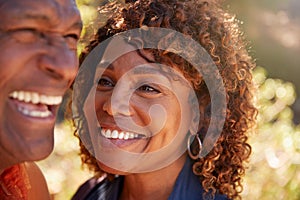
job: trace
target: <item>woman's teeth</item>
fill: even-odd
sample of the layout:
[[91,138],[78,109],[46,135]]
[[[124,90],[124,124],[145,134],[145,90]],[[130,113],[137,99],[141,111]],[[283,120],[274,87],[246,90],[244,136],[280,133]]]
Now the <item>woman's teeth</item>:
[[13,92],[8,96],[19,101],[23,101],[27,103],[37,104],[42,103],[40,104],[51,105],[59,105],[62,101],[63,97],[61,96],[52,96],[42,95],[35,92],[21,91],[15,91]]
[[128,132],[120,131],[116,130],[112,130],[108,129],[106,130],[102,128],[101,131],[101,133],[104,137],[114,139],[125,139],[123,140],[133,139],[142,138],[146,136],[142,136],[144,135]]

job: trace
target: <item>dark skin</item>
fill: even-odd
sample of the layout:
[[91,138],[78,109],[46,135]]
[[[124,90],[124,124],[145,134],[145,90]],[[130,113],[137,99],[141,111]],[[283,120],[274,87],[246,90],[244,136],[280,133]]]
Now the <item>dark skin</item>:
[[[0,155],[2,159],[0,166],[0,172],[13,165],[24,162],[30,162],[42,159],[48,156],[52,152],[54,141],[53,134],[57,111],[62,99],[62,97],[76,76],[78,66],[76,46],[80,35],[82,24],[79,13],[74,1],[70,0],[43,0],[39,1],[31,0],[9,0],[11,1],[0,0],[0,17],[2,21],[0,25],[0,47],[2,50],[0,57],[0,86],[1,90],[0,97]],[[30,175],[37,174],[33,177],[29,177],[33,186],[41,184],[35,192],[44,191],[42,186],[46,184],[41,173],[34,164],[28,163],[26,166]],[[36,194],[35,197],[29,199],[47,199]],[[32,187],[32,193],[36,189]]]
[[[249,44],[241,34],[238,22],[233,15],[223,10],[220,1],[191,0],[175,1],[154,0],[144,1],[127,1],[132,2],[125,5],[113,3],[99,9],[99,13],[113,13],[104,26],[100,27],[92,41],[82,53],[80,60],[84,63],[88,57],[89,53],[105,40],[122,32],[137,28],[141,28],[146,35],[152,35],[148,27],[155,27],[172,29],[182,33],[188,38],[192,38],[203,47],[218,69],[212,71],[207,59],[202,60],[204,54],[192,53],[196,46],[190,42],[178,46],[176,41],[183,41],[171,35],[166,36],[166,40],[170,46],[170,50],[177,46],[182,50],[178,52],[186,52],[189,58],[200,58],[198,65],[202,67],[203,71],[199,75],[196,69],[197,65],[191,66],[186,59],[182,58],[176,53],[168,53],[168,51],[152,51],[155,56],[154,62],[176,64],[178,68],[192,84],[197,96],[200,113],[199,136],[204,145],[201,158],[194,157],[192,172],[197,176],[205,191],[211,191],[212,195],[219,193],[227,195],[231,199],[239,198],[243,187],[242,178],[246,171],[246,165],[251,153],[251,147],[247,140],[249,132],[254,130],[256,122],[257,110],[254,104],[255,92],[251,71],[255,66],[254,60],[248,55],[247,44]],[[90,169],[100,174],[104,174],[108,169],[98,165],[96,159],[89,151],[90,145],[85,145],[81,139],[81,156],[83,163],[87,164]],[[164,42],[165,37],[161,38],[159,32],[155,31],[153,37],[144,42],[139,39],[135,42],[133,37],[126,38],[133,43],[142,46],[155,43],[154,49],[159,48]],[[87,125],[77,126],[76,134],[87,133]],[[206,80],[222,80],[212,89]],[[198,144],[190,148],[196,156],[199,150]],[[219,126],[211,129],[213,137],[209,137],[211,125]],[[84,123],[90,119],[86,117],[79,118]],[[121,155],[116,161],[125,161]],[[104,134],[109,139],[109,130]],[[121,45],[117,44],[115,49],[119,49]],[[141,162],[140,167],[148,162]],[[195,125],[192,130],[197,133]],[[220,134],[217,139],[215,132]],[[207,78],[201,79],[201,74]],[[220,86],[223,81],[224,89]],[[104,127],[117,129],[112,126]],[[174,176],[179,175],[174,172]],[[133,186],[133,190],[138,189]]]
[[[118,58],[104,71],[98,83],[97,90],[95,97],[95,107],[99,124],[105,131],[108,129],[112,131],[125,132],[130,132],[127,127],[121,128],[113,117],[119,117],[119,121],[125,120],[127,117],[131,117],[135,123],[143,127],[143,130],[136,129],[132,131],[148,137],[135,139],[124,139],[124,137],[113,138],[102,135],[99,143],[105,148],[121,149],[129,152],[142,153],[147,153],[156,151],[170,144],[177,135],[181,135],[175,140],[182,143],[189,128],[193,114],[188,99],[190,93],[190,89],[184,81],[180,79],[172,79],[171,73],[165,73],[156,71],[159,67],[148,62],[135,51],[133,51]],[[124,175],[124,183],[121,195],[119,200],[132,200],[141,199],[148,200],[155,199],[160,200],[167,199],[170,195],[174,186],[176,179],[182,168],[185,162],[187,155],[183,154],[160,169],[141,173],[135,173],[123,171],[119,171],[103,163],[99,159],[98,164],[103,171],[113,174]],[[130,99],[128,109],[124,106],[116,106],[117,102],[121,105],[126,104],[121,101],[122,97],[127,96],[129,91],[127,85],[131,87],[137,87]],[[166,156],[170,156],[175,151],[173,148],[179,148],[179,145],[172,145],[172,150],[161,152],[162,157],[151,158],[164,162]],[[150,107],[158,104],[162,106],[164,110],[164,114],[158,112],[151,118],[149,111]],[[103,54],[102,62],[110,62],[110,55],[117,52],[117,48],[111,48],[113,52],[109,49]],[[132,46],[118,41],[117,43],[119,48],[131,50]],[[118,153],[114,152],[108,155],[102,151],[101,156],[108,156],[114,159],[118,160]],[[179,132],[177,131],[179,123],[182,123],[185,131]],[[139,66],[146,66],[146,70],[142,73],[138,73]],[[113,93],[117,96],[115,100],[112,100]],[[175,94],[181,97],[181,104]],[[128,75],[128,79],[121,79]],[[146,78],[150,82],[143,82]],[[164,124],[158,123],[165,120]],[[108,145],[113,143],[117,146]],[[123,165],[125,170],[127,165]],[[110,45],[114,45],[113,41]],[[116,107],[112,106],[113,103]]]

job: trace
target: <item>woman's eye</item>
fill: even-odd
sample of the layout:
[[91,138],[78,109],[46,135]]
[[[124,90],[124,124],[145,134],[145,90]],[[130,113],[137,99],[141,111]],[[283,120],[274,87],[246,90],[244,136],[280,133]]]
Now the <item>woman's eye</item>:
[[104,88],[109,88],[114,87],[114,84],[110,79],[106,78],[100,78],[100,80],[98,82],[98,88],[101,88],[99,89]]
[[148,85],[142,85],[142,86],[137,89],[137,90],[141,92],[152,93],[157,93],[155,94],[162,93],[160,91]]
[[11,34],[13,38],[17,40],[18,42],[23,43],[32,43],[36,42],[40,39],[45,37],[43,33],[35,29],[31,28],[21,28],[23,29],[19,29],[10,31]]

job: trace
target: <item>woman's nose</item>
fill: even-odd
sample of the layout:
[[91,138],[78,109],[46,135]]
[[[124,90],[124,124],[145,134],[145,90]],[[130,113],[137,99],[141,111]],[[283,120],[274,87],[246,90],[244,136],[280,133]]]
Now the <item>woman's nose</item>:
[[114,98],[110,97],[104,102],[103,106],[103,110],[109,114],[109,115],[114,116],[119,115],[128,116],[132,116],[131,108],[130,103],[130,101],[127,101],[123,98]]

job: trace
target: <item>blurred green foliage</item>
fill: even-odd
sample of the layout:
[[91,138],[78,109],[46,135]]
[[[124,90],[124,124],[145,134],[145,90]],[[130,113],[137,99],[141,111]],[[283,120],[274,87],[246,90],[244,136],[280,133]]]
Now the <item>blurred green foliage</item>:
[[74,130],[69,122],[65,121],[64,122],[56,125],[55,130],[55,148],[51,155],[47,159],[38,162],[38,164],[42,170],[45,176],[48,186],[50,192],[54,200],[65,200],[70,199],[80,185],[93,175],[88,170],[84,170],[81,164],[81,160],[79,154],[79,141],[73,134]]
[[[268,78],[267,71],[261,67],[257,67],[253,74],[258,87],[257,98],[257,105],[259,109],[257,132],[250,136],[249,141],[252,147],[253,152],[244,181],[244,186],[243,199],[250,200],[256,199],[267,200],[272,199],[285,200],[283,199],[295,200],[300,199],[300,126],[293,123],[293,111],[291,107],[296,97],[295,89],[292,83],[277,79]],[[51,156],[45,160],[38,163],[45,175],[51,192],[53,195],[53,199],[60,200],[70,199],[80,184],[93,175],[86,170],[82,170],[80,159],[78,155],[79,151],[78,139],[73,136],[73,130],[68,122],[57,124],[55,131],[55,149]],[[82,35],[82,39],[78,50],[81,51],[84,45],[90,40],[96,29],[95,28],[100,26],[105,22],[106,16],[97,14],[97,6],[106,2],[101,0],[94,1],[88,0],[77,0],[85,26]]]
[[[267,78],[266,69],[259,67],[254,72],[254,78],[258,87],[257,98],[257,102],[259,109],[257,133],[251,135],[249,141],[252,147],[253,151],[244,182],[244,186],[243,199],[247,199],[251,200],[256,199],[264,200],[275,199],[286,200],[284,199],[295,200],[300,199],[300,125],[297,126],[292,122],[293,112],[290,107],[296,98],[294,87],[291,83],[276,79]],[[64,122],[56,126],[55,133],[56,142],[54,151],[49,158],[38,163],[41,167],[46,177],[51,192],[55,198],[53,199],[62,200],[69,199],[76,190],[80,184],[93,175],[87,171],[82,169],[80,159],[78,155],[79,151],[78,139],[73,136],[73,130],[70,124]]]
[[255,199],[265,200],[274,199],[283,199],[296,200],[300,199],[300,125],[295,125],[292,120],[293,116],[293,112],[290,107],[293,103],[296,97],[295,90],[293,84],[277,79],[267,78],[267,71],[263,68],[257,67],[253,75],[258,87],[257,98],[257,105],[259,109],[257,133],[250,136],[250,142],[253,152],[247,173],[245,179],[243,197],[250,200]]
[[[258,65],[263,66],[267,69],[271,77],[282,78],[285,80],[293,82],[296,87],[296,92],[300,95],[300,81],[299,77],[300,71],[299,65],[300,61],[300,11],[299,13],[300,5],[300,0],[262,0],[258,1],[248,0],[225,0],[224,3],[228,10],[236,14],[237,18],[245,23],[241,25],[247,37],[251,42],[253,55],[258,58],[257,61]],[[300,116],[300,110],[298,111]],[[299,102],[298,105],[300,107]]]

